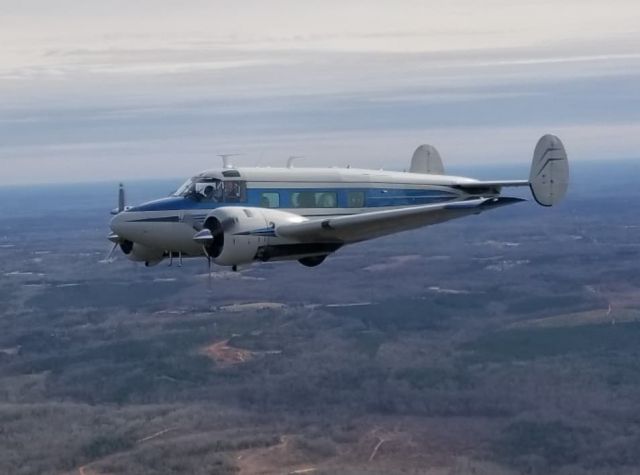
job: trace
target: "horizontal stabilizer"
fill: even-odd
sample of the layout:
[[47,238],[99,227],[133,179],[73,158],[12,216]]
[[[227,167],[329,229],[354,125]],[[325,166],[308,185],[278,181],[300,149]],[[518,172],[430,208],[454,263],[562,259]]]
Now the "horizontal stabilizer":
[[544,206],[551,206],[557,204],[565,195],[568,187],[569,177],[569,169],[567,155],[562,142],[559,138],[553,135],[545,135],[538,142],[534,151],[529,180],[513,180],[467,181],[453,185],[453,186],[470,194],[482,195],[490,192],[499,193],[502,187],[516,187],[529,186],[536,202]]
[[454,185],[458,188],[465,189],[465,188],[486,187],[514,187],[529,186],[529,180],[500,180],[482,181],[480,180],[475,182]]

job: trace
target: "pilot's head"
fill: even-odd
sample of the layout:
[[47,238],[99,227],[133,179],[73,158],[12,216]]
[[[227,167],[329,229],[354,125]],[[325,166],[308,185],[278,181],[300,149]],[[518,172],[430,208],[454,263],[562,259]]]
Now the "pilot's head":
[[210,198],[212,195],[214,190],[213,186],[209,185],[207,186],[206,186],[203,193],[205,197]]

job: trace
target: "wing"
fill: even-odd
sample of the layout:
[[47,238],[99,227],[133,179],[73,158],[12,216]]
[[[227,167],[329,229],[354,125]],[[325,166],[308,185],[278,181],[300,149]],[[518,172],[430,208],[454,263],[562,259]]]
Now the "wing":
[[482,198],[463,201],[409,207],[397,209],[371,212],[316,220],[312,220],[278,226],[275,231],[277,236],[310,242],[339,242],[346,243],[362,241],[386,235],[452,220],[510,204],[516,203],[524,200],[518,198],[504,197]]

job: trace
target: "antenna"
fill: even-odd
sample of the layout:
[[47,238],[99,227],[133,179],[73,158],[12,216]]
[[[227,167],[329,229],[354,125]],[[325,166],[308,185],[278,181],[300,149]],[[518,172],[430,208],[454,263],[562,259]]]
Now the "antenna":
[[243,154],[237,153],[228,153],[226,154],[218,154],[217,156],[221,157],[223,161],[223,168],[228,169],[234,168],[234,166],[229,159],[230,159],[230,157],[242,155]]
[[293,155],[289,157],[287,161],[287,168],[293,168],[293,163],[296,159],[300,159],[305,157],[300,155],[297,156]]

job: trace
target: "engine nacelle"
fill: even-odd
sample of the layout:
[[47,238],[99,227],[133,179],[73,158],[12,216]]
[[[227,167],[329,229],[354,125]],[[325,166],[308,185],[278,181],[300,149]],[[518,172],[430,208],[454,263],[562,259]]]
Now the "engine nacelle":
[[259,253],[276,239],[275,229],[278,225],[304,221],[306,218],[294,214],[281,211],[261,208],[237,207],[221,207],[208,214],[203,227],[211,232],[213,239],[203,247],[216,264],[224,266],[235,266],[250,263],[257,259],[262,259]]
[[148,266],[156,265],[164,258],[165,254],[163,250],[153,248],[137,243],[133,243],[129,241],[123,241],[120,246],[125,255],[131,260],[139,262],[144,262]]

